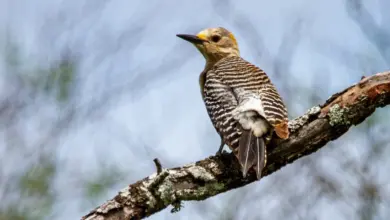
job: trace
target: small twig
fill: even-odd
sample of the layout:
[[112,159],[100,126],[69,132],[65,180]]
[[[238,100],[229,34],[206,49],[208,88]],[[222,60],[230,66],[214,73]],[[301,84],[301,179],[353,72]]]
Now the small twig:
[[156,158],[152,161],[154,161],[157,171],[157,175],[159,175],[162,171],[162,166],[159,160],[157,159],[159,158]]
[[181,209],[181,208],[185,207],[181,204],[183,203],[179,200],[176,201],[171,204],[173,207],[171,210],[171,213],[176,213],[180,211]]
[[166,178],[169,174],[168,170],[165,169],[163,172],[162,166],[158,158],[156,158],[152,161],[154,161],[157,171],[157,173],[155,177],[154,177],[152,181],[149,185],[148,188],[150,191],[154,191],[155,188]]

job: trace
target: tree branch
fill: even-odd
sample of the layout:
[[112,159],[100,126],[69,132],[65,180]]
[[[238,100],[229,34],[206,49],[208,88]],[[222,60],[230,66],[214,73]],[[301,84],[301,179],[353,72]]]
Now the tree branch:
[[[167,169],[161,169],[161,171],[128,186],[120,191],[117,195],[82,218],[86,220],[101,220],[140,219],[151,215],[171,205],[173,212],[180,210],[180,201],[191,200],[203,200],[213,196],[251,183],[256,180],[255,173],[251,170],[247,178],[243,178],[237,161],[233,155],[225,153],[219,156],[213,156],[182,167]],[[330,141],[336,139],[345,133],[353,125],[359,124],[374,112],[376,108],[390,104],[390,71],[363,78],[360,82],[330,97],[323,105],[313,107],[304,115],[289,122],[290,138],[286,140],[273,140],[268,148],[268,163],[262,174],[266,176],[278,170],[284,166],[304,156],[314,152],[324,146]]]

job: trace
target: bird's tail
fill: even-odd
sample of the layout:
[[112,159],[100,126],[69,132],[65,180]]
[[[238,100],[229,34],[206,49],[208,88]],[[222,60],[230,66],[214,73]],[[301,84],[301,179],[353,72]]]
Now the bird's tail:
[[266,161],[266,148],[265,143],[263,137],[256,137],[251,130],[244,130],[239,140],[238,157],[239,163],[241,164],[243,176],[245,177],[248,171],[253,166],[256,172],[257,180],[261,178],[262,171],[265,165]]

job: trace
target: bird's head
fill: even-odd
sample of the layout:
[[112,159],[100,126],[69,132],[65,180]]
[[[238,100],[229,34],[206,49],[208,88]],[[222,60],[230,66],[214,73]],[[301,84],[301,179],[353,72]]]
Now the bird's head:
[[214,63],[221,59],[225,57],[232,56],[239,56],[239,50],[238,45],[236,39],[232,33],[226,29],[221,27],[216,28],[210,28],[200,31],[197,35],[183,34],[177,34],[177,36],[195,45],[196,48],[202,53],[208,63],[209,62]]

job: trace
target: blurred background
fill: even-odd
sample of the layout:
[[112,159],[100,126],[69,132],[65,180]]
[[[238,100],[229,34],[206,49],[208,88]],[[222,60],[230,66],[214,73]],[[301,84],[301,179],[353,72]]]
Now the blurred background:
[[[164,167],[175,167],[205,158],[218,151],[219,139],[208,117],[199,92],[198,77],[204,66],[204,59],[192,45],[176,37],[177,33],[196,33],[205,28],[223,26],[236,34],[243,58],[265,69],[287,103],[290,119],[297,117],[313,106],[322,103],[331,95],[360,80],[362,76],[390,69],[390,0],[265,1],[212,1],[206,0],[188,1],[96,0],[0,0],[0,220],[51,219],[60,220],[79,219],[93,208],[114,196],[123,187],[156,171],[152,159],[158,157]],[[390,219],[390,109],[384,108],[378,110],[367,120],[321,150],[290,165],[256,183],[222,194],[201,202],[184,202],[184,209],[172,215],[169,207],[148,219],[354,219],[368,220]]]

